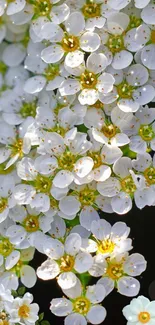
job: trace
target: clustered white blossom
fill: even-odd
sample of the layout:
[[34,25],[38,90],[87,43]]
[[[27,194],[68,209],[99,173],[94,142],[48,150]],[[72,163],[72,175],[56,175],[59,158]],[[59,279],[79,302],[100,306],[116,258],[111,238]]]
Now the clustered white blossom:
[[[122,295],[133,297],[139,293],[140,283],[135,277],[145,271],[147,264],[143,256],[138,253],[130,253],[133,241],[128,237],[130,230],[124,222],[118,222],[111,226],[109,222],[99,217],[99,211],[121,215],[130,212],[134,203],[139,209],[155,205],[155,110],[150,103],[155,101],[155,0],[0,0],[0,7],[0,283],[5,302],[0,311],[0,325],[9,325],[13,323],[30,324],[37,322],[38,305],[32,303],[32,294],[26,293],[23,298],[13,298],[9,290],[16,290],[21,282],[28,288],[34,287],[38,277],[44,280],[56,279],[66,297],[52,299],[50,309],[52,313],[58,316],[66,316],[65,325],[76,324],[81,325],[102,323],[106,316],[106,311],[102,304],[103,299],[115,288]],[[155,324],[155,313],[147,298],[139,297],[123,310],[128,325],[144,323]],[[46,255],[47,259],[36,271],[28,264],[34,257],[35,250]],[[87,285],[91,278],[97,284]],[[149,322],[154,316],[154,322]]]

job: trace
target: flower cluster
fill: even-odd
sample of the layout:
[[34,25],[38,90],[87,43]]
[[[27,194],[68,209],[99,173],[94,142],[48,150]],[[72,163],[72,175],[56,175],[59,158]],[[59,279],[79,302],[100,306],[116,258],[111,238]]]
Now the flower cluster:
[[2,284],[0,284],[0,324],[3,325],[13,325],[18,323],[20,324],[31,325],[35,325],[36,321],[40,318],[38,316],[39,308],[38,304],[34,303],[32,303],[33,299],[33,295],[29,293],[25,293],[23,297],[18,297],[18,295],[15,299],[14,297],[9,289],[6,290]]
[[[104,299],[115,287],[120,294],[131,297],[138,294],[141,285],[135,277],[140,275],[146,268],[146,262],[143,256],[137,253],[129,254],[132,247],[132,240],[128,237],[130,230],[124,222],[118,222],[112,226],[105,220],[100,218],[98,211],[120,215],[130,212],[134,203],[139,209],[155,205],[155,110],[150,103],[155,100],[155,0],[0,0],[0,6],[0,282],[6,290],[16,290],[21,282],[28,288],[34,287],[37,277],[45,280],[56,279],[67,298],[53,299],[50,308],[52,313],[59,316],[66,316],[65,325],[75,324],[86,325],[87,321],[93,324],[100,324],[106,318],[106,310],[101,304]],[[2,310],[7,318],[5,325],[10,322],[21,323],[18,310],[18,305],[22,315],[31,315],[32,319],[27,319],[26,324],[37,321],[37,307],[33,305],[31,314],[32,297],[28,293],[24,297],[24,302],[17,298],[13,301],[9,300],[11,296],[6,294],[6,313]],[[47,256],[47,260],[35,271],[29,263],[34,257],[35,250]],[[7,314],[10,302],[14,309]],[[131,314],[127,308],[125,315]],[[20,307],[23,302],[25,308]]]

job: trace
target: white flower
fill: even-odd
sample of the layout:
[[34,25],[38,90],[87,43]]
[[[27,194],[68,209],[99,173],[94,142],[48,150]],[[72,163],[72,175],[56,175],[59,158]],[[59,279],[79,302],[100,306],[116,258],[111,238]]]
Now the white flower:
[[15,14],[21,11],[22,11],[25,6],[26,2],[25,0],[15,0],[10,3],[10,2],[6,0],[2,0],[0,6],[0,15],[1,17],[4,13],[6,8],[6,14],[10,16],[10,15]]
[[23,284],[23,285],[29,288],[33,287],[35,284],[37,279],[35,270],[30,266],[26,264],[28,264],[28,262],[32,260],[34,256],[34,251],[35,251],[33,247],[28,247],[30,248],[20,250],[20,258],[15,266],[11,269],[7,271],[3,271],[0,275],[0,281],[4,286],[6,288],[11,290],[15,290],[18,288],[19,284],[19,279]]
[[57,239],[47,238],[43,243],[43,248],[44,252],[49,258],[38,268],[37,273],[38,277],[47,280],[52,279],[58,276],[58,284],[64,289],[68,289],[75,286],[77,279],[76,275],[74,274],[74,270],[79,273],[83,273],[88,271],[92,267],[93,260],[92,256],[88,253],[81,250],[82,240],[79,234],[73,233],[66,237],[64,245]]
[[[13,208],[15,206],[16,202],[14,198],[14,194],[15,180],[13,176],[14,175],[0,175],[0,223],[4,221],[8,216],[9,212],[9,209]],[[3,149],[2,150],[4,153]]]
[[130,297],[137,295],[140,289],[140,284],[138,280],[133,277],[138,276],[145,271],[146,267],[146,262],[143,256],[137,253],[131,254],[133,255],[128,255],[128,253],[124,253],[126,254],[122,254],[115,256],[117,257],[105,259],[101,254],[94,256],[94,262],[93,267],[88,272],[93,276],[97,277],[102,276],[102,278],[96,283],[101,284],[105,287],[107,296],[116,286],[118,292],[123,295]]
[[155,119],[155,115],[154,108],[150,108],[147,106],[143,107],[140,107],[140,108],[136,113],[135,115],[137,119],[137,122],[132,129],[133,135],[131,133],[129,148],[133,151],[137,153],[142,154],[146,153],[146,151],[151,149],[154,150],[155,148],[155,125],[154,121]]
[[1,163],[2,163],[6,162],[6,166],[5,169],[7,169],[14,164],[17,160],[22,158],[24,154],[28,154],[30,152],[31,146],[31,142],[30,137],[26,136],[27,126],[28,128],[27,121],[23,122],[17,129],[12,125],[10,125],[5,122],[0,121],[0,142],[2,145],[0,149],[0,153]]
[[12,297],[11,292],[10,290],[5,288],[2,283],[1,285],[0,283],[0,312],[3,311],[3,310],[5,306],[5,302],[12,302],[13,300],[13,295]]
[[112,75],[103,71],[107,66],[107,59],[105,55],[101,53],[97,54],[98,53],[93,53],[87,58],[86,67],[84,63],[80,66],[76,68],[70,68],[66,66],[67,71],[69,71],[75,78],[69,78],[61,84],[61,86],[59,89],[61,96],[67,95],[71,95],[75,94],[81,90],[82,90],[78,97],[79,101],[82,105],[89,104],[87,105],[92,105],[96,103],[96,101],[103,97],[103,94],[106,94],[112,91],[114,82],[115,81]]
[[154,325],[155,323],[155,301],[151,301],[147,298],[143,296],[138,296],[138,297],[133,299],[130,303],[130,304],[124,307],[122,311],[123,313],[123,314],[127,320],[127,325],[134,324],[132,325],[149,324]]
[[127,71],[122,71],[118,70],[110,69],[110,73],[112,73],[115,78],[115,86],[112,91],[112,92],[108,94],[104,94],[100,95],[100,101],[106,104],[114,102],[117,100],[117,104],[120,109],[125,112],[135,112],[139,109],[141,105],[144,105],[148,103],[153,99],[155,95],[155,91],[153,86],[147,83],[149,78],[148,71],[143,65],[139,64],[134,64],[129,67]]
[[93,235],[96,246],[96,249],[92,251],[96,250],[97,254],[101,254],[105,257],[111,256],[112,257],[116,256],[119,254],[124,253],[132,249],[132,240],[129,238],[127,238],[130,232],[130,228],[127,227],[125,223],[121,222],[117,222],[112,227],[106,220],[102,219],[103,220],[93,221],[91,224],[91,231]]
[[130,49],[127,42],[125,42],[126,32],[130,22],[129,16],[127,14],[120,12],[115,12],[108,16],[107,19],[105,28],[99,30],[99,34],[101,38],[101,41],[104,46],[109,53],[109,50],[112,57],[112,61],[111,64],[114,69],[123,69],[127,67],[131,64],[133,59],[133,55],[130,51]]
[[14,300],[11,306],[10,316],[11,322],[16,323],[16,322],[18,323],[27,324],[25,325],[35,324],[35,323],[39,318],[38,316],[39,308],[38,304],[34,303],[32,303],[33,299],[33,295],[29,293],[25,293],[23,297],[21,298],[18,297],[14,299]]
[[[78,12],[72,12],[68,18],[65,22],[65,30],[60,29],[54,40],[54,44],[53,44],[46,48],[42,50],[41,56],[43,60],[47,63],[55,63],[61,60],[65,54],[65,65],[74,68],[80,65],[84,60],[84,52],[94,52],[99,48],[100,44],[100,38],[97,33],[85,31],[85,22],[82,13]],[[47,31],[45,31],[44,38],[48,40],[50,35],[49,28],[53,30],[53,24],[51,27],[49,22]]]
[[10,215],[11,219],[18,223],[7,228],[6,234],[9,238],[12,244],[18,244],[19,248],[21,243],[21,246],[24,240],[25,242],[25,249],[26,247],[26,239],[27,241],[27,247],[31,246],[35,246],[35,241],[36,235],[39,236],[40,232],[46,233],[50,230],[50,226],[53,219],[52,217],[48,217],[42,214],[37,214],[39,213],[32,209],[28,206],[27,205],[27,210],[22,206],[17,206],[11,210]]
[[82,292],[82,287],[80,281],[79,281],[76,286],[68,290],[64,290],[64,292],[71,300],[64,298],[60,298],[52,299],[50,308],[51,312],[57,316],[67,316],[65,319],[65,325],[69,325],[71,323],[76,323],[86,325],[88,322],[92,324],[99,324],[103,322],[106,316],[106,311],[104,307],[99,304],[103,301],[105,295],[105,291],[104,286],[98,284],[92,286],[88,286],[85,292]]

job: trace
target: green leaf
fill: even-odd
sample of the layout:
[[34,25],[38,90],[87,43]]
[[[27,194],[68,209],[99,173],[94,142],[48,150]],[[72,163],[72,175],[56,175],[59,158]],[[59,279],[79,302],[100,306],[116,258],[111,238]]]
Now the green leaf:
[[41,320],[41,325],[50,325],[50,322],[45,320],[43,320],[42,322]]
[[18,290],[18,294],[19,296],[23,296],[25,294],[26,290],[27,289],[23,286],[22,288],[21,286]]
[[13,290],[12,289],[11,294],[14,296],[12,297],[17,297],[18,295],[17,291]]
[[39,315],[39,321],[42,321],[44,317],[44,312],[40,314]]
[[84,124],[80,124],[82,125],[78,125],[77,128],[79,132],[87,133],[88,129]]
[[88,284],[91,278],[90,274],[87,272],[86,273],[80,274],[78,274],[78,276],[83,286],[86,287]]

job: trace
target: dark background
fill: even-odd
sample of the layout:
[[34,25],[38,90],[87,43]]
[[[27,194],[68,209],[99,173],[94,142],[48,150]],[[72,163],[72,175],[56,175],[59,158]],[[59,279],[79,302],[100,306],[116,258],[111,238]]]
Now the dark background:
[[[131,253],[135,252],[140,253],[144,256],[148,263],[146,271],[138,278],[141,284],[141,289],[139,294],[143,295],[147,297],[151,300],[155,300],[155,207],[145,207],[142,211],[134,207],[128,214],[121,216],[115,214],[111,214],[101,213],[101,218],[105,219],[112,224],[118,221],[122,221],[126,222],[131,229],[129,237],[133,239],[133,249]],[[63,325],[64,318],[57,317],[52,314],[49,309],[51,298],[57,298],[62,296],[62,292],[57,285],[56,280],[48,281],[43,281],[38,278],[37,284],[29,291],[33,293],[35,302],[39,303],[40,311],[45,313],[44,319],[49,321],[51,325],[60,324],[58,325]],[[107,311],[107,316],[104,322],[104,325],[111,325],[115,324],[120,325],[125,325],[127,321],[122,314],[122,310],[124,306],[130,303],[131,298],[126,297],[120,294],[115,290],[109,295],[104,300],[103,304]],[[31,264],[35,269],[45,260],[46,260],[46,256],[36,253],[35,257]]]

